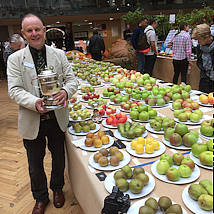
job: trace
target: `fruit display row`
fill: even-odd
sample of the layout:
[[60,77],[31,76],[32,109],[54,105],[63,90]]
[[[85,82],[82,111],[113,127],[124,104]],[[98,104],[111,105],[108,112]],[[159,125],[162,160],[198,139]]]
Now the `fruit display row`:
[[69,117],[74,121],[80,120],[84,120],[89,118],[91,117],[91,113],[86,109],[82,109],[84,110],[70,111],[69,113]]
[[201,94],[199,97],[199,101],[203,104],[207,104],[214,105],[214,100],[213,93],[209,93],[208,96],[204,94]]
[[91,86],[84,86],[82,87],[81,87],[80,91],[83,93],[95,92],[95,89]]
[[120,104],[120,108],[119,108],[121,111],[130,112],[131,108],[136,107],[140,105],[141,105],[143,104],[138,101],[134,100],[128,100],[130,101],[123,102]]
[[181,99],[178,99],[172,103],[172,106],[173,110],[179,110],[183,109],[183,111],[190,111],[192,112],[194,110],[199,109],[199,105],[198,102],[192,100],[192,99],[189,98],[185,100]]
[[[195,164],[193,160],[189,158],[184,158],[184,156],[180,153],[174,153],[172,157],[167,155],[168,154],[162,155],[161,154],[160,161],[157,163],[156,168],[157,172],[161,175],[166,175],[167,179],[170,181],[177,181],[181,178],[189,178],[192,174],[195,168]],[[173,164],[179,166],[178,168],[174,166],[173,168]]]
[[186,147],[187,147],[191,148],[193,144],[198,142],[199,140],[199,135],[198,131],[194,130],[189,130],[186,124],[185,124],[180,123],[176,124],[175,128],[173,127],[165,129],[164,136],[164,140],[169,142],[172,146],[177,147],[183,145]]
[[118,166],[120,161],[124,160],[123,159],[123,153],[116,147],[112,147],[108,150],[106,149],[102,149],[98,152],[93,155],[94,162],[98,163],[101,167],[105,167],[109,165],[110,164],[112,166]]
[[[110,128],[114,128],[113,127],[117,128],[118,124],[122,124],[126,122],[127,120],[127,115],[125,114],[117,113],[116,115],[112,114],[108,116],[110,117],[105,118],[107,119],[102,122],[105,122],[109,127],[109,125],[112,126],[114,126]],[[105,126],[104,123],[103,125]]]
[[110,98],[111,103],[114,104],[118,105],[122,103],[123,102],[128,102],[126,101],[130,100],[130,96],[128,95],[117,94],[115,95],[111,95]]
[[[132,169],[127,165],[123,167],[120,170],[115,172],[114,174],[114,178],[116,186],[123,192],[130,190],[130,192],[134,194],[138,194],[141,193],[145,185],[146,186],[149,182],[149,177],[145,172],[144,168],[140,167],[136,167],[132,172]],[[129,179],[129,182],[126,180]]]
[[92,98],[94,99],[89,99],[88,102],[88,106],[85,107],[92,107],[93,109],[94,106],[99,107],[105,105],[109,104],[108,103],[108,101],[102,98],[97,98],[99,99],[96,98]]
[[111,105],[105,106],[107,105],[103,105],[97,108],[98,110],[99,115],[104,117],[108,117],[108,115],[115,114],[117,111],[115,106]]
[[122,137],[124,137],[130,139],[134,139],[134,138],[142,136],[142,134],[146,131],[145,126],[137,122],[134,122],[132,123],[128,121],[124,122],[126,123],[122,123],[118,124],[118,130]]
[[160,116],[155,116],[154,118],[150,120],[149,124],[151,128],[155,131],[159,132],[160,131],[164,131],[168,128],[174,128],[175,126],[175,121],[172,119],[168,117],[164,117],[164,118]]
[[72,124],[73,129],[75,133],[78,133],[82,132],[86,133],[90,131],[91,130],[92,130],[96,129],[96,125],[93,121],[89,120],[90,121],[77,122]]
[[109,136],[108,136],[104,133],[106,132],[100,131],[96,134],[89,132],[86,136],[85,143],[84,141],[85,145],[85,146],[90,147],[94,146],[95,148],[99,148],[103,146],[101,145],[105,145],[109,144]]
[[74,103],[73,105],[69,105],[68,108],[69,111],[75,111],[80,110],[84,108],[81,103],[77,102],[79,103]]
[[119,94],[120,92],[120,90],[118,89],[113,88],[115,87],[107,87],[109,88],[105,88],[102,94],[104,97],[108,97],[109,98],[113,95]]
[[100,95],[96,93],[87,92],[89,93],[82,95],[82,99],[85,101],[87,101],[91,99],[97,98],[98,99]]
[[73,103],[77,102],[77,97],[71,97],[69,101],[69,103]]
[[198,183],[195,183],[190,185],[188,189],[188,193],[191,198],[195,201],[197,201],[197,203],[202,210],[208,211],[212,211],[213,209],[213,183],[209,180],[202,180]]

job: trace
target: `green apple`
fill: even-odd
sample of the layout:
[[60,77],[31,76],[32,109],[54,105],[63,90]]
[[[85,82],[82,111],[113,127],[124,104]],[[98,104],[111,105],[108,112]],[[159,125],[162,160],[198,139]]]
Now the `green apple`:
[[144,81],[143,78],[139,78],[137,81],[137,85],[139,86],[143,86],[144,85]]
[[168,179],[168,180],[173,181],[178,181],[180,178],[180,174],[178,170],[179,169],[173,168],[169,168],[166,173],[166,175]]
[[186,124],[178,123],[175,128],[175,132],[177,133],[183,137],[187,132],[188,134],[188,128]]
[[187,92],[183,90],[181,96],[182,94],[182,98],[185,100],[189,98],[190,96],[191,95]]
[[149,110],[148,112],[149,114],[149,118],[152,119],[156,117],[157,115],[157,111],[152,109],[153,110]]
[[130,118],[133,119],[138,119],[139,117],[139,112],[137,111],[131,111],[130,114]]
[[194,123],[198,123],[200,120],[201,119],[199,114],[193,113],[191,113],[190,116],[190,121]]
[[173,162],[177,165],[181,165],[181,163],[184,158],[183,154],[179,152],[178,153],[174,153],[173,156]]
[[165,105],[165,102],[163,98],[159,98],[158,100],[157,98],[157,104],[158,106],[162,106]]
[[202,125],[200,129],[201,134],[208,137],[212,137],[213,136],[213,132],[214,130],[212,126],[208,126]]
[[200,143],[196,143],[192,145],[192,152],[194,156],[198,158],[200,154],[201,153],[205,151],[208,151],[208,148],[206,144]]
[[188,133],[194,134],[192,135],[196,135],[195,136],[197,139],[197,141],[199,137],[199,133],[198,130],[190,130],[190,132]]
[[183,113],[180,113],[178,117],[179,121],[184,122],[186,122],[188,120],[188,116],[185,112],[181,112]]
[[160,156],[160,160],[167,160],[169,163],[171,167],[173,163],[173,161],[172,157],[168,154],[165,153]]
[[183,164],[189,166],[191,169],[193,171],[195,167],[195,164],[193,160],[189,158],[184,158],[181,163],[182,166]]
[[210,140],[206,142],[206,144],[208,148],[208,150],[213,152],[214,150],[214,144],[213,140]]
[[156,168],[157,172],[162,175],[164,175],[170,167],[170,165],[168,161],[166,160],[160,160],[157,165]]
[[181,105],[182,106],[180,102],[175,101],[175,102],[172,103],[172,106],[174,110],[178,110],[181,109]]
[[184,146],[189,147],[193,147],[191,146],[195,143],[197,143],[197,139],[194,134],[190,133],[186,133],[183,137],[183,140],[182,138]]
[[206,166],[213,166],[213,152],[209,151],[205,151],[201,153],[200,152],[199,158],[201,163]]
[[200,116],[200,120],[203,116],[203,112],[201,110],[197,109],[194,111],[195,114],[199,114]]
[[181,164],[178,169],[180,176],[180,177],[185,178],[187,178],[191,176],[192,172],[191,168],[189,166],[182,164]]
[[184,89],[186,92],[190,92],[192,89],[191,85],[186,85],[184,88]]
[[176,93],[172,95],[173,102],[174,101],[182,98],[181,95],[182,94]]
[[149,113],[145,111],[142,111],[139,115],[139,120],[144,121],[148,121],[149,119]]
[[174,113],[173,114],[175,118],[178,118],[179,116],[182,112],[182,110],[174,110]]
[[177,133],[173,133],[170,137],[169,141],[171,145],[178,147],[179,146],[182,144],[182,140],[181,136]]

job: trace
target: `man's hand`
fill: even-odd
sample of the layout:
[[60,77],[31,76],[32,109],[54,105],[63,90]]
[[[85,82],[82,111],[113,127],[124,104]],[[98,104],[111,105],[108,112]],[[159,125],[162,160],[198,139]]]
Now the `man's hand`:
[[63,104],[65,108],[67,105],[67,92],[65,90],[61,90],[56,94],[54,96],[54,100],[58,100],[58,105]]
[[42,113],[46,113],[49,111],[47,110],[46,110],[43,108],[44,104],[43,100],[45,99],[43,98],[39,99],[38,99],[35,104],[36,108],[38,111],[38,112],[42,114]]

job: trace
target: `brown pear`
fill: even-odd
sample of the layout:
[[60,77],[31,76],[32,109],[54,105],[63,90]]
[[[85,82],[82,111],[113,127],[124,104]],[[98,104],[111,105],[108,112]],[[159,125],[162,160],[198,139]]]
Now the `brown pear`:
[[103,157],[99,158],[98,162],[100,166],[104,167],[107,166],[108,166],[108,161],[107,157],[101,156]]
[[96,163],[98,163],[99,158],[103,157],[103,155],[102,154],[98,152],[98,153],[95,154],[93,158]]
[[120,161],[120,159],[116,156],[111,156],[110,161],[110,165],[113,166],[118,166]]

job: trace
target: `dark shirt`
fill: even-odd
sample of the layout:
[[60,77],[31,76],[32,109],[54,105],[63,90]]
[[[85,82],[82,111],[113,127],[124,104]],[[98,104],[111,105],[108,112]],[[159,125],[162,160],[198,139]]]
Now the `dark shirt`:
[[9,44],[5,49],[3,53],[3,57],[5,65],[6,67],[7,65],[7,60],[10,55],[15,52],[11,47]]
[[135,50],[138,50],[138,46],[139,36],[142,32],[143,33],[145,28],[143,28],[139,26],[137,26],[134,31],[132,35],[131,41],[133,46]]
[[[42,52],[42,55],[45,60],[45,63],[47,67],[46,51],[46,47],[44,45],[43,48],[40,50],[38,50],[30,46],[29,47],[34,63],[34,65],[37,65],[38,53],[41,52]],[[37,67],[38,66],[35,66],[35,67],[38,75]]]
[[125,31],[124,29],[123,36],[125,40],[131,40],[132,35],[130,34],[132,33],[130,29],[126,29]]
[[96,34],[90,38],[89,43],[89,52],[92,53],[97,53],[101,54],[101,50],[102,51],[104,52],[105,50],[105,46],[103,38],[97,34]]

